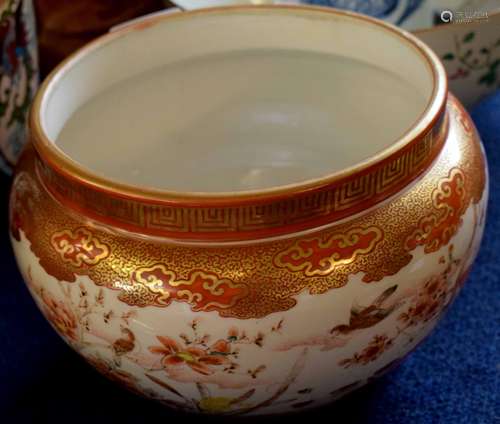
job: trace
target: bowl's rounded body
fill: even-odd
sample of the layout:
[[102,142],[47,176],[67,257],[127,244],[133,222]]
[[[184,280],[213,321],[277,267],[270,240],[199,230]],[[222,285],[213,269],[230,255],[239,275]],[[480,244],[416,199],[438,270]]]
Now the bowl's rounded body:
[[[453,96],[447,102],[445,130],[436,135],[444,138],[442,150],[421,176],[380,203],[332,223],[305,231],[248,241],[220,243],[216,241],[179,241],[134,233],[94,219],[66,204],[64,199],[77,199],[84,194],[47,177],[43,162],[33,147],[26,150],[15,176],[10,204],[12,241],[18,264],[31,292],[45,316],[65,341],[107,377],[133,390],[182,410],[236,414],[276,413],[316,406],[334,400],[393,367],[427,336],[460,289],[476,255],[483,231],[487,198],[487,178],[485,158],[473,123]],[[353,184],[344,191],[339,203],[353,201],[409,172],[411,162],[418,160],[419,150],[415,149],[385,172],[377,184]],[[177,217],[155,214],[147,217],[152,227],[172,224]],[[114,216],[126,221],[135,211],[110,202],[102,208],[115,208]],[[229,224],[215,213],[204,215],[205,229],[211,225],[217,229]]]

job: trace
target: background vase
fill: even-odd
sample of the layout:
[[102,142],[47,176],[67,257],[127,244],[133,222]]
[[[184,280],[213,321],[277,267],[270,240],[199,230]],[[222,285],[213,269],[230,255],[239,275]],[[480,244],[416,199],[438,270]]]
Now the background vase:
[[38,84],[38,68],[34,14],[31,0],[10,0],[0,2],[0,43],[2,54],[2,60],[0,64],[0,170],[10,173],[25,143],[25,121],[30,104]]

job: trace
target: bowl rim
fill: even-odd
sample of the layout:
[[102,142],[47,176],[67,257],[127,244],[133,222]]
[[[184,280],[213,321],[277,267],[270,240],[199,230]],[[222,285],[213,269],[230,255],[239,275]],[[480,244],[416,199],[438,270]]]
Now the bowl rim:
[[[147,203],[183,206],[198,206],[209,207],[213,206],[246,204],[256,201],[276,200],[311,192],[324,190],[325,188],[376,166],[424,136],[442,117],[446,105],[447,91],[447,80],[444,68],[437,56],[426,44],[410,33],[391,24],[357,13],[324,7],[296,5],[238,5],[208,8],[150,17],[134,25],[101,36],[82,47],[61,62],[45,79],[35,97],[30,111],[28,125],[31,140],[42,160],[61,176],[78,184],[108,195]],[[366,21],[386,31],[394,33],[418,52],[426,61],[432,73],[432,93],[424,110],[409,129],[394,142],[387,147],[365,159],[341,170],[320,177],[289,184],[255,190],[216,192],[189,192],[167,190],[123,183],[100,175],[88,168],[83,166],[60,150],[44,131],[41,121],[42,109],[48,94],[63,74],[83,57],[104,45],[133,32],[164,22],[179,19],[188,19],[192,16],[199,15],[267,12],[271,11],[294,15],[304,12],[311,12]]]

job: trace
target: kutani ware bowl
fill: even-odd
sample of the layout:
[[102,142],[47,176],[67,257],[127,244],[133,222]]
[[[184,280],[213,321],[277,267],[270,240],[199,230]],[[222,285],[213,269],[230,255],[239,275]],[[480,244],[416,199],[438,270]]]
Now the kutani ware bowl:
[[13,246],[21,272],[41,311],[64,340],[105,376],[127,388],[176,409],[229,415],[289,412],[326,404],[361,386],[395,366],[428,335],[460,289],[476,256],[484,227],[487,198],[487,174],[484,154],[475,127],[459,102],[448,93],[444,68],[426,45],[408,33],[374,19],[330,9],[282,6],[217,8],[156,17],[98,39],[62,63],[43,84],[30,113],[30,143],[17,168],[10,201],[10,221]]

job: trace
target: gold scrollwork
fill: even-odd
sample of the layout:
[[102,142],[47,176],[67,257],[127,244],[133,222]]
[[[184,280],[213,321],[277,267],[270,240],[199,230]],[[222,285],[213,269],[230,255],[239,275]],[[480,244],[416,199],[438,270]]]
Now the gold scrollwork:
[[319,275],[324,276],[330,274],[337,266],[352,263],[360,255],[368,254],[383,238],[383,233],[381,229],[374,226],[364,228],[354,228],[343,234],[332,234],[326,239],[319,237],[298,240],[288,249],[276,255],[274,262],[279,267],[286,268],[294,272],[302,272],[307,276],[312,276]]
[[52,246],[60,256],[63,261],[72,265],[78,268],[85,266],[83,265],[91,266],[95,265],[108,256],[110,252],[109,248],[106,244],[102,243],[86,228],[80,227],[73,231],[69,230],[65,230],[54,233],[51,238],[51,242]]
[[178,279],[176,273],[166,268],[165,264],[157,264],[152,266],[139,268],[132,273],[132,279],[135,284],[142,284],[147,287],[150,291],[157,295],[156,301],[157,305],[166,306],[175,300],[188,303],[192,306],[194,311],[230,308],[236,303],[236,301],[247,293],[247,289],[245,285],[241,284],[237,284],[228,279],[221,279],[215,274],[197,270],[190,273],[187,279]]

